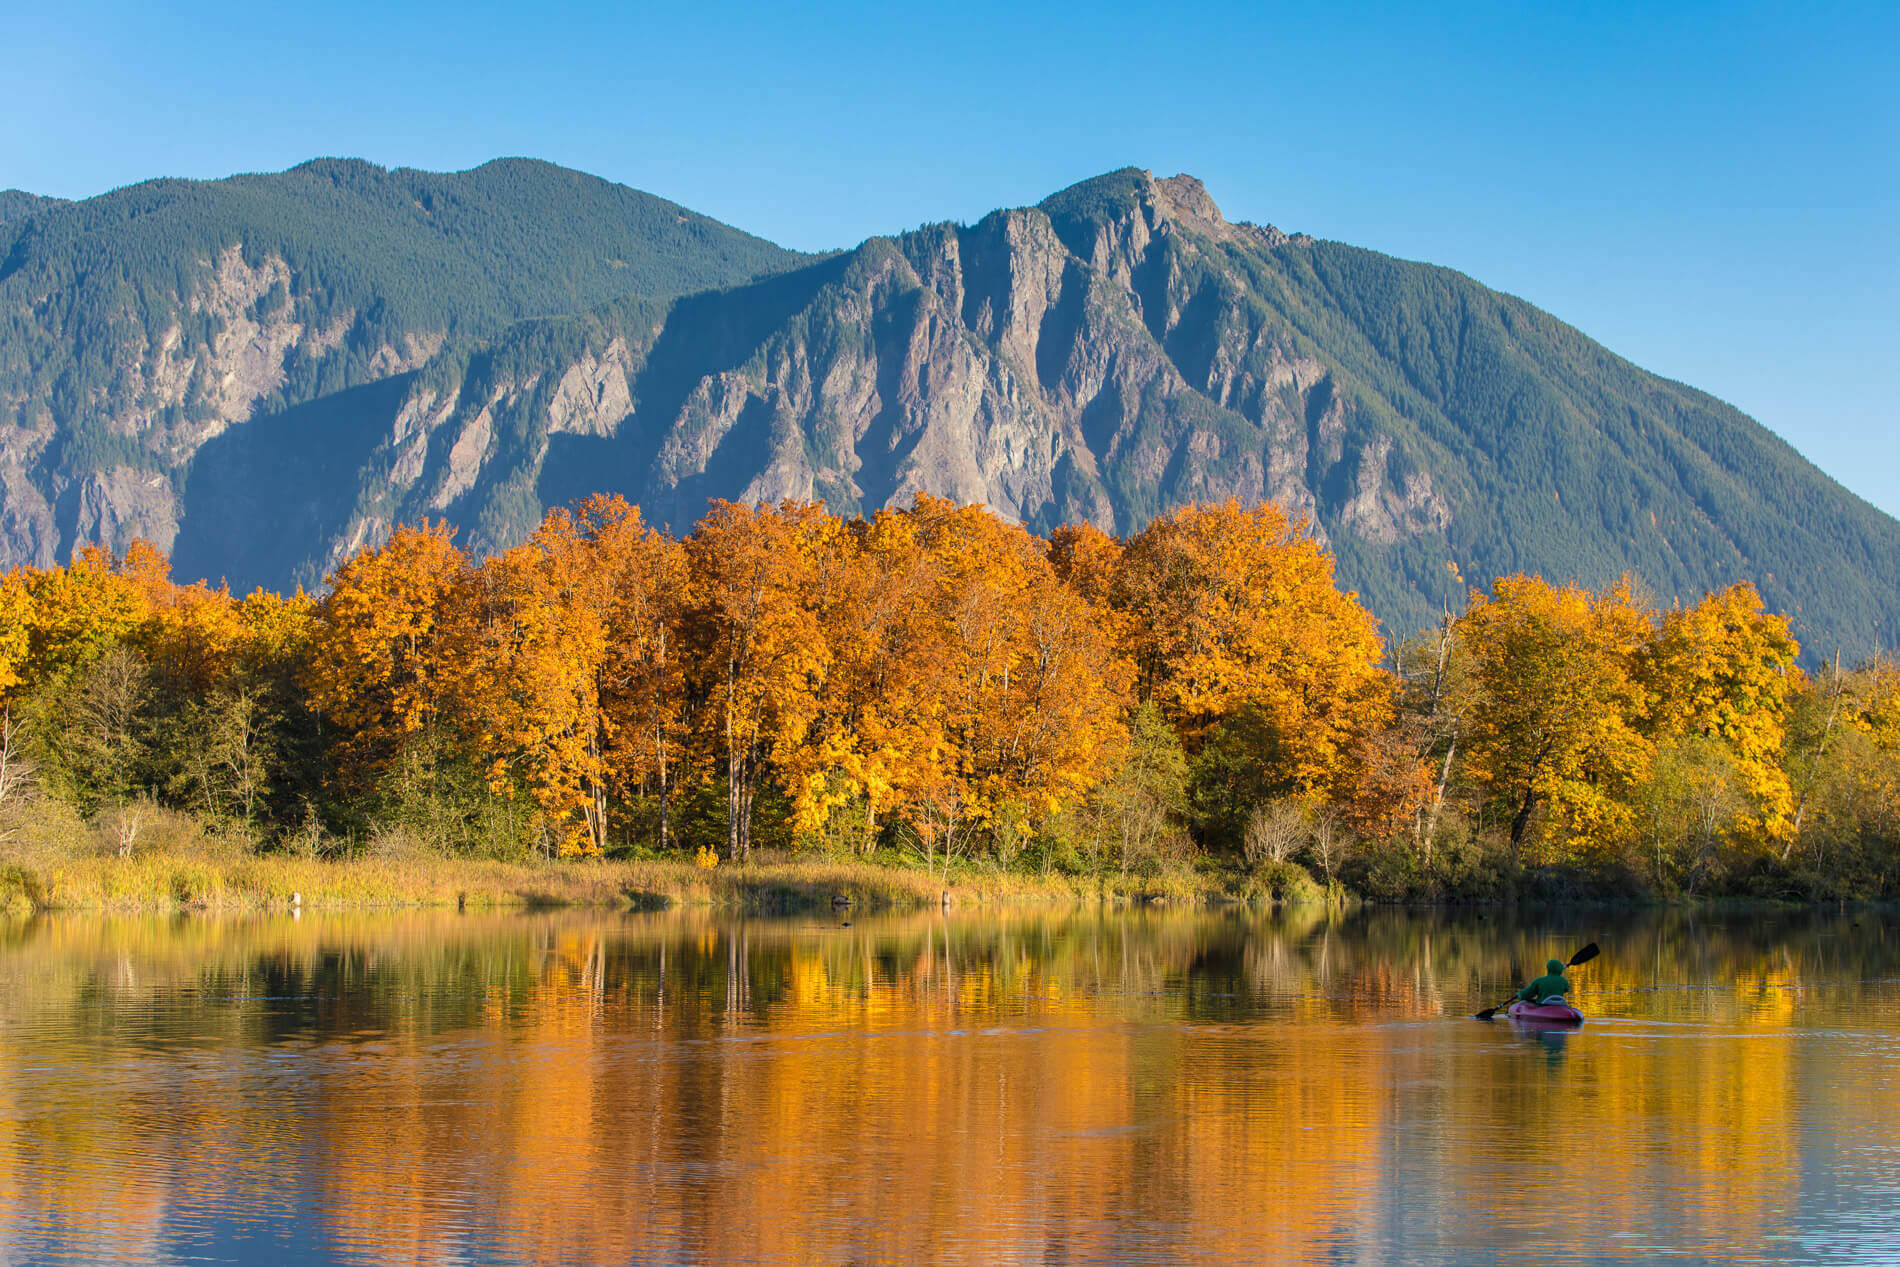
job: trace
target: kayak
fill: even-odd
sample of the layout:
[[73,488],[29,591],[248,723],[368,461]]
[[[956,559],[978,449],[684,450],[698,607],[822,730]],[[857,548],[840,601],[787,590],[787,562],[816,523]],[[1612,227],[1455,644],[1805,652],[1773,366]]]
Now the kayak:
[[1582,1013],[1559,999],[1536,1004],[1519,1001],[1512,1002],[1506,1009],[1506,1015],[1514,1020],[1567,1024],[1581,1024],[1585,1018]]

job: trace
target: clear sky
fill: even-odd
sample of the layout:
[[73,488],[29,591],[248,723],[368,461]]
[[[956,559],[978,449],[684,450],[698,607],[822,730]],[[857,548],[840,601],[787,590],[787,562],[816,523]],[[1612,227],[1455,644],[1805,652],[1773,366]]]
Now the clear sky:
[[1871,502],[1900,514],[1900,415],[1891,381],[1900,362],[1900,4],[1486,2],[1396,5],[863,4],[357,3],[292,6],[210,3],[13,5],[0,101],[0,185],[76,198],[157,175],[206,177],[286,167],[315,155],[359,155],[387,165],[459,170],[503,154],[542,157],[654,192],[789,246],[819,248],[1034,200],[1073,181],[1126,164],[1200,176],[1227,214],[1451,266],[1543,306],[1639,364],[1734,401]]

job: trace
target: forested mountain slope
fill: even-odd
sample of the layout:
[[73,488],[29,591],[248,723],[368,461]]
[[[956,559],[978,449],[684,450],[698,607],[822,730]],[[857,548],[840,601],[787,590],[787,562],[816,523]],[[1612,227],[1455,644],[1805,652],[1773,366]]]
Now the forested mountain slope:
[[460,340],[479,340],[526,318],[579,311],[624,296],[658,297],[725,286],[795,264],[803,258],[653,196],[541,162],[505,159],[455,175],[385,169],[356,160],[316,160],[286,172],[209,181],[156,180],[74,204],[9,193],[0,205],[0,563],[49,562],[86,538],[119,542],[138,534],[169,545],[178,527],[180,485],[200,446],[226,428],[409,371]]
[[[1598,584],[1633,569],[1664,603],[1736,580],[1753,580],[1811,644],[1867,650],[1900,611],[1900,525],[1847,493],[1760,425],[1715,398],[1639,370],[1540,310],[1447,270],[1225,218],[1196,180],[1126,169],[967,226],[938,224],[798,265],[735,233],[731,268],[751,279],[670,297],[658,281],[604,298],[569,280],[567,313],[499,325],[523,279],[457,282],[474,300],[430,307],[428,296],[391,295],[401,330],[440,331],[444,342],[380,334],[378,369],[263,393],[244,425],[205,423],[176,496],[174,545],[180,572],[248,583],[312,582],[352,550],[421,515],[450,517],[477,551],[518,542],[549,506],[599,489],[619,492],[678,529],[697,520],[707,498],[817,497],[846,513],[928,492],[988,504],[1041,530],[1076,519],[1125,533],[1184,500],[1273,498],[1308,514],[1339,556],[1340,572],[1395,632],[1407,633],[1497,574],[1522,570]],[[39,393],[27,399],[75,437],[97,416],[69,398]],[[74,528],[122,536],[130,524],[82,511]],[[519,164],[519,180],[588,178]],[[537,296],[562,291],[544,269]]]
[[[0,190],[0,226],[36,211],[48,210],[61,204],[61,200],[33,194],[17,189]],[[5,237],[0,237],[0,242],[8,241]]]

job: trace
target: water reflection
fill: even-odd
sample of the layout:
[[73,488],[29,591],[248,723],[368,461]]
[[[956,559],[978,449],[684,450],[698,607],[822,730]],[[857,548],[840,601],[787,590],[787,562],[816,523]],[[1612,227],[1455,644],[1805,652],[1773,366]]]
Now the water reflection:
[[[240,921],[53,919],[0,925],[0,1262],[197,1259],[348,1262],[1289,1260],[1644,1257],[1661,1249],[1733,1261],[1900,1253],[1900,1228],[1873,1214],[1899,1197],[1900,939],[1882,918],[1566,914],[1520,919],[1378,911],[1356,915],[1103,914],[750,920],[713,916],[321,916]],[[1563,956],[1594,939],[1606,953],[1572,975],[1590,1023],[1576,1034],[1467,1018],[1513,989],[1510,966]]]

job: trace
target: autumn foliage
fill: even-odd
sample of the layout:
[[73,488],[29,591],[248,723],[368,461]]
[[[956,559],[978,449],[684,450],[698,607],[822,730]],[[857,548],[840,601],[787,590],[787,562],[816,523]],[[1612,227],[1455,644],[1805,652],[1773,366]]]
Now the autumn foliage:
[[551,512],[527,542],[482,560],[466,555],[445,523],[406,526],[337,566],[317,599],[176,583],[159,552],[137,544],[123,558],[86,546],[64,568],[18,569],[0,578],[0,701],[35,734],[37,783],[89,814],[151,798],[248,824],[263,840],[364,838],[395,822],[453,848],[526,848],[581,857],[645,849],[743,861],[760,845],[868,854],[896,850],[935,868],[970,859],[1047,867],[1184,865],[1197,857],[1307,870],[1379,893],[1496,892],[1550,874],[1669,890],[1851,863],[1861,888],[1891,884],[1900,677],[1887,665],[1804,673],[1787,627],[1746,584],[1660,611],[1627,579],[1600,590],[1508,576],[1428,633],[1390,644],[1305,523],[1270,505],[1184,507],[1121,539],[1082,524],[1040,538],[982,509],[921,495],[913,506],[847,520],[814,503],[714,504],[689,533],[669,535],[620,498],[601,496]]

